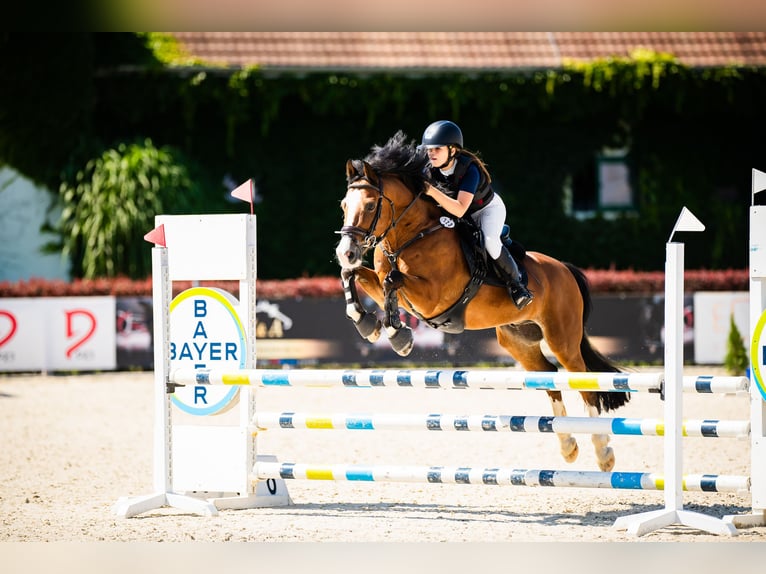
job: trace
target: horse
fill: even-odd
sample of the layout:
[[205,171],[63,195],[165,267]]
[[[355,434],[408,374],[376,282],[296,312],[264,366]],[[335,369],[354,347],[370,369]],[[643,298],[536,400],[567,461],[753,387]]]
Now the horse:
[[[407,355],[413,346],[411,330],[400,321],[399,308],[427,321],[464,302],[458,327],[470,330],[494,328],[498,343],[527,371],[557,371],[540,348],[543,340],[563,368],[570,372],[622,372],[591,345],[584,328],[592,305],[587,278],[580,268],[539,252],[527,251],[519,265],[525,269],[534,300],[521,310],[516,307],[505,287],[482,282],[473,289],[468,286],[474,282],[453,219],[426,194],[424,168],[429,160],[422,151],[399,130],[384,146],[374,146],[364,159],[348,160],[346,164],[347,190],[341,202],[343,224],[336,252],[346,299],[346,315],[353,321],[361,336],[371,342],[377,341],[384,326],[391,345],[400,355]],[[628,392],[580,391],[588,416],[595,417],[624,405],[631,399]],[[615,457],[608,435],[596,434],[592,437],[599,469],[607,472],[614,467]],[[566,462],[574,462],[580,449],[574,437],[567,433],[558,433],[561,454]],[[361,306],[356,288],[357,283],[385,311],[383,323]],[[567,416],[560,391],[548,390],[554,416]],[[374,248],[373,268],[364,266],[365,254]]]

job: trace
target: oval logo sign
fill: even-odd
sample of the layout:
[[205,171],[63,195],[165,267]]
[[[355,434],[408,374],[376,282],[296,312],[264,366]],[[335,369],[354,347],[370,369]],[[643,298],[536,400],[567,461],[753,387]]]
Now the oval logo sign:
[[766,337],[764,337],[764,328],[766,325],[766,311],[764,311],[760,317],[754,330],[753,339],[751,345],[751,354],[753,378],[763,399],[766,400],[766,384],[764,381],[764,374],[766,374]]
[[[230,294],[220,289],[200,287],[195,287],[178,294],[170,304],[170,355],[171,369],[182,367],[189,368],[224,368],[234,370],[244,369],[246,362],[246,335],[237,311],[238,301]],[[171,400],[179,409],[191,414],[203,416],[223,413],[234,405],[239,393],[239,387],[202,385],[177,388]]]

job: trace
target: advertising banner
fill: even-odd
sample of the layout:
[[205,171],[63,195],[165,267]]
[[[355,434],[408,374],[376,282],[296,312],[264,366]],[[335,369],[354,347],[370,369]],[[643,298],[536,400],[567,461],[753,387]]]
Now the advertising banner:
[[[0,372],[153,369],[153,320],[152,297],[23,298],[0,299]],[[401,321],[413,329],[414,348],[408,357],[401,357],[392,350],[384,332],[376,343],[370,343],[362,339],[345,315],[345,301],[341,298],[296,298],[274,300],[258,299],[256,303],[256,353],[258,366],[313,364],[322,365],[394,366],[406,363],[429,365],[513,364],[513,360],[496,342],[494,328],[453,335],[434,330],[401,311]],[[664,298],[662,294],[606,294],[593,296],[593,308],[585,328],[593,346],[614,362],[641,362],[662,364],[664,352]],[[723,364],[732,317],[743,337],[750,333],[747,314],[749,296],[747,292],[705,292],[686,295],[684,307],[684,357],[698,364]],[[227,306],[210,293],[203,295],[211,305],[194,309],[193,297],[173,312],[174,316],[190,316],[195,321],[188,329],[197,328],[199,318],[203,327]],[[190,344],[178,350],[178,358],[200,364],[218,360],[217,347],[199,348]],[[192,343],[202,344],[202,333],[191,330]],[[383,317],[371,301],[364,301],[365,307]],[[242,359],[239,353],[231,365],[237,367]],[[212,313],[209,317],[196,317],[202,310]]]
[[115,298],[110,296],[100,297],[77,297],[49,298],[40,300],[45,315],[44,337],[49,341],[46,365],[46,370],[57,371],[79,371],[112,370],[116,369]]
[[733,320],[742,338],[743,346],[747,348],[747,341],[749,337],[749,294],[745,292],[700,292],[694,294],[694,306],[696,317],[694,332],[694,362],[701,364],[723,364],[726,356],[728,338],[731,330],[731,324]]
[[153,306],[151,296],[144,297],[117,297],[116,302],[116,361],[118,370],[130,370],[134,369],[153,370]]
[[41,335],[45,332],[45,321],[46,317],[39,298],[0,299],[0,371],[12,372],[39,371],[43,370],[46,363],[46,358],[48,341],[46,337]]
[[36,371],[78,371],[111,370],[116,369],[115,350],[115,298],[108,296],[100,297],[25,298],[0,299],[0,370],[11,372]]
[[[413,329],[414,348],[408,357],[401,357],[393,351],[384,332],[376,343],[369,343],[360,337],[353,324],[345,315],[345,302],[342,298],[322,299],[258,300],[256,307],[257,360],[259,364],[324,363],[353,364],[371,366],[408,362],[436,365],[442,363],[462,364],[486,361],[509,361],[510,357],[495,343],[494,329],[465,332],[459,335],[449,335],[430,328],[402,311],[401,320]],[[382,320],[382,312],[377,311]]]
[[[613,362],[643,362],[661,364],[664,359],[665,330],[664,325],[664,294],[659,293],[654,295],[634,294],[614,294],[594,295],[592,311],[586,325],[586,331],[593,345]],[[693,295],[689,293],[684,296],[683,321],[683,335],[684,357],[690,360],[694,357],[695,308]]]

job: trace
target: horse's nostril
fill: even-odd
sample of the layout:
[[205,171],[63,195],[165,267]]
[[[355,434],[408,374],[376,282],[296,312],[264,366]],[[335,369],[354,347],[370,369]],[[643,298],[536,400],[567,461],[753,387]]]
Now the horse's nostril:
[[355,259],[354,252],[351,250],[347,250],[345,253],[346,259],[351,262],[353,262]]

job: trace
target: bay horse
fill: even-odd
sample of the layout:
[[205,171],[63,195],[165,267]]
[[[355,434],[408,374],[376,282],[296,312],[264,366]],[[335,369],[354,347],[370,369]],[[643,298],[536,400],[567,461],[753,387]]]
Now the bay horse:
[[[347,189],[342,201],[343,223],[336,252],[346,297],[346,313],[364,338],[372,342],[378,339],[384,326],[393,349],[401,355],[408,355],[413,345],[411,330],[399,320],[399,307],[422,319],[438,317],[466,297],[472,278],[453,219],[425,194],[424,168],[429,160],[400,130],[384,146],[374,146],[363,160],[348,160],[346,165]],[[571,372],[620,372],[618,368],[591,346],[585,331],[585,324],[592,305],[587,280],[581,269],[541,253],[529,251],[520,263],[528,275],[528,287],[534,294],[533,302],[521,310],[517,309],[505,287],[482,283],[464,307],[459,327],[471,330],[495,328],[498,343],[527,371],[557,371],[556,366],[548,360],[541,349],[543,339],[562,367]],[[630,398],[629,393],[580,391],[588,415],[594,417],[624,405]],[[607,472],[614,467],[615,457],[607,435],[592,435],[599,468]],[[356,289],[356,283],[385,311],[383,324],[361,306]],[[580,449],[571,434],[559,433],[560,451],[567,463],[575,460]],[[548,390],[554,416],[567,416],[561,392]],[[364,255],[374,247],[374,270],[363,265]]]

